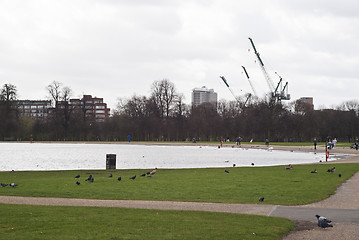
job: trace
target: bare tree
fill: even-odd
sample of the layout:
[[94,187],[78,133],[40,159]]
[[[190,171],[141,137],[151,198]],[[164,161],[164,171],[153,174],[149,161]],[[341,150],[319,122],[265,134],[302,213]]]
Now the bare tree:
[[48,84],[47,89],[50,95],[54,107],[57,108],[58,102],[60,101],[61,93],[61,86],[62,84],[56,81],[53,81],[49,86]]
[[4,84],[2,90],[1,88],[0,99],[2,101],[8,102],[11,101],[15,101],[17,98],[17,90],[15,85],[9,84]]
[[56,136],[58,136],[59,129],[62,124],[62,126],[64,131],[63,133],[64,137],[67,137],[67,133],[69,126],[70,119],[72,110],[73,110],[72,107],[69,102],[72,92],[72,91],[68,86],[62,87],[62,83],[56,82],[58,81],[54,81],[49,85],[48,84],[47,89],[50,95],[50,97],[53,103],[54,107],[52,110],[53,123],[55,124]]
[[17,98],[17,93],[16,86],[11,84],[4,84],[2,88],[1,90],[0,88],[0,123],[1,121],[0,130],[0,136],[5,137],[3,138],[8,137],[12,138],[14,136],[16,129],[18,126],[18,121],[17,110],[16,106],[15,101]]
[[163,118],[164,116],[169,117],[170,114],[172,109],[171,109],[174,103],[177,94],[176,93],[175,87],[173,83],[166,79],[164,79],[160,81],[155,81],[152,85],[152,94],[158,107],[159,107],[161,116]]

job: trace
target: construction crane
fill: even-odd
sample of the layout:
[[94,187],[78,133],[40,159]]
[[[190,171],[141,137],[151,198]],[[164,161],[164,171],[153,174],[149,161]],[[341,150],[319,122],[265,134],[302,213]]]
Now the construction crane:
[[252,83],[249,76],[247,71],[245,67],[243,65],[242,67],[245,73],[249,83],[252,89],[254,96],[257,97],[258,96]]
[[237,98],[233,91],[230,87],[227,81],[224,76],[220,76],[220,77],[223,81],[234,97],[239,104],[240,102],[238,98]]
[[250,37],[249,39],[250,41],[256,56],[260,64],[261,69],[264,75],[267,82],[267,84],[271,92],[273,101],[290,100],[290,96],[288,93],[288,82],[286,82],[285,86],[279,92],[279,90],[282,85],[282,80],[281,76],[276,88],[272,80],[267,72],[263,62],[258,51],[257,50],[252,39]]
[[[283,85],[282,87],[283,79],[276,71],[275,73],[279,78],[280,79],[275,90],[276,96],[280,98],[280,100],[290,100],[290,94],[288,94],[288,82],[285,83],[283,88]],[[280,92],[277,91],[281,90],[280,91]]]
[[[240,99],[237,98],[233,91],[230,87],[227,81],[224,76],[220,76],[220,77],[223,81],[234,97],[237,102],[237,103],[241,105],[241,103]],[[251,96],[250,92],[248,95],[247,93],[247,97],[243,106],[247,106],[246,105],[249,100]]]

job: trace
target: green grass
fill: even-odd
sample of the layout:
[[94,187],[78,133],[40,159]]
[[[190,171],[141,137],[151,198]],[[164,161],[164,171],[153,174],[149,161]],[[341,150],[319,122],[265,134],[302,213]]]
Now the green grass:
[[0,239],[24,239],[28,240],[35,239],[62,239],[102,239],[106,240],[127,239],[279,239],[286,233],[294,229],[294,224],[287,219],[270,217],[235,214],[187,211],[170,211],[112,208],[80,207],[59,207],[14,205],[0,205],[1,212],[0,219]]
[[[108,177],[110,171],[91,170],[77,171],[6,172],[0,172],[0,182],[8,183],[14,182],[20,185],[16,188],[6,187],[0,187],[0,194],[5,195],[115,199],[167,200],[244,203],[258,203],[258,196],[265,196],[264,204],[277,204],[290,205],[303,204],[321,200],[334,193],[337,187],[359,170],[359,164],[317,164],[313,165],[295,165],[292,170],[285,170],[283,166],[239,168],[229,168],[230,174],[224,173],[224,168],[202,169],[177,169],[173,170],[161,169],[151,178],[138,176],[146,170],[112,170],[113,178]],[[111,240],[120,239],[281,239],[283,235],[294,229],[294,224],[287,219],[237,214],[188,211],[171,211],[91,207],[71,207],[37,206],[0,204],[0,239],[107,239]],[[94,184],[84,181],[90,173],[95,177]],[[81,185],[77,186],[74,178],[77,174],[81,175],[80,179]],[[337,167],[336,173],[328,173],[327,169],[333,166]],[[317,174],[309,173],[314,167],[318,170]],[[136,180],[130,180],[129,176],[137,175]],[[124,179],[120,182],[116,181],[118,176]],[[338,173],[342,174],[342,178],[338,178]]]
[[[333,194],[338,186],[359,170],[359,164],[316,164],[312,165],[297,165],[291,170],[285,170],[284,166],[228,168],[229,174],[225,173],[223,168],[197,169],[161,169],[151,178],[139,176],[148,170],[112,170],[113,178],[108,178],[109,171],[101,170],[61,171],[19,172],[0,172],[0,182],[7,183],[13,182],[18,184],[18,188],[5,187],[0,189],[0,195],[82,198],[103,199],[162,200],[235,203],[258,203],[259,196],[265,196],[265,204],[296,205],[305,204],[322,200]],[[95,179],[94,183],[85,182],[85,180],[91,173]],[[77,174],[81,175],[80,179],[81,185],[77,186],[74,178]],[[336,173],[328,173],[327,169],[336,165]],[[309,173],[314,167],[318,170],[317,174]],[[134,181],[128,178],[134,175],[138,175]],[[123,181],[116,181],[120,175]],[[339,178],[337,173],[341,173],[343,177]]]

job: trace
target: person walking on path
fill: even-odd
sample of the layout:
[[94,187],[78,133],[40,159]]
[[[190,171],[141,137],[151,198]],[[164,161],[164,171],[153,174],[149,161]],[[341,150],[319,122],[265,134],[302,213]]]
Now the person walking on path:
[[317,150],[317,139],[315,137],[313,143],[314,141],[314,149]]
[[268,148],[269,146],[269,140],[270,139],[266,138],[265,143]]

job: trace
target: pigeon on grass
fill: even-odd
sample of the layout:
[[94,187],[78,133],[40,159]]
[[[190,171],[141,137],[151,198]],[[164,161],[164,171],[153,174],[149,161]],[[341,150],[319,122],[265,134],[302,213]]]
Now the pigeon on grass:
[[332,221],[323,216],[315,215],[318,220],[318,226],[322,228],[332,227],[334,226],[328,223],[332,223],[330,222]]

